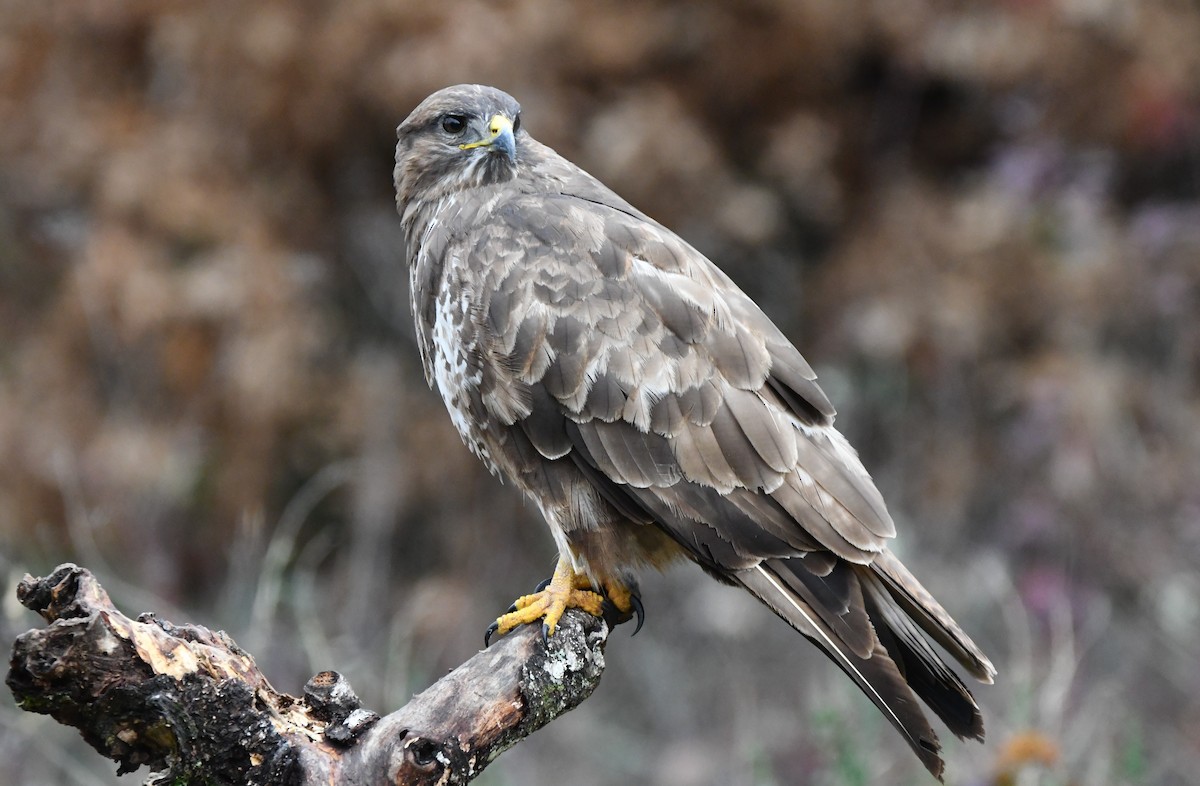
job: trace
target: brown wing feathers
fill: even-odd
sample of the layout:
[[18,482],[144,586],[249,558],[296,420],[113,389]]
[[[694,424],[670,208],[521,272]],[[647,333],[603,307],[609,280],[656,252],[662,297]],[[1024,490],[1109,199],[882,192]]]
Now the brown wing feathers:
[[948,652],[977,679],[987,684],[992,684],[996,671],[987,657],[935,599],[889,550],[884,550],[872,564],[874,575],[899,607],[926,633]]
[[982,717],[969,691],[958,677],[939,657],[914,623],[883,589],[875,576],[868,571],[858,569],[864,590],[864,604],[879,638],[896,663],[907,682],[953,733],[960,737],[969,737],[982,740],[984,733]]
[[939,755],[940,747],[937,736],[923,714],[911,688],[893,659],[872,631],[869,652],[865,657],[855,653],[790,584],[786,576],[792,573],[791,560],[771,560],[734,575],[737,581],[813,642],[852,679],[900,733],[932,774],[941,780],[944,765]]
[[[691,386],[662,389],[650,405],[649,433],[620,417],[636,391],[629,374],[635,362],[629,345],[603,344],[580,351],[587,326],[572,318],[549,334],[556,355],[545,380],[546,390],[567,409],[566,432],[576,458],[612,505],[636,520],[652,518],[709,570],[742,585],[825,651],[881,709],[931,771],[941,776],[938,740],[915,701],[917,694],[959,736],[981,736],[982,723],[977,707],[962,682],[939,659],[921,633],[930,634],[977,675],[985,661],[954,624],[884,548],[895,529],[880,496],[839,436],[825,425],[833,414],[806,362],[789,345],[771,344],[745,324],[746,319],[766,320],[741,302],[729,310],[740,320],[721,326],[717,308],[670,286],[646,261],[617,264],[620,254],[606,247],[592,258],[605,260],[604,274],[632,277],[653,320],[639,319],[638,330],[676,364],[698,357],[708,374]],[[617,374],[580,368],[608,352],[608,367],[625,371],[626,382]],[[572,407],[580,384],[590,386],[579,408]],[[573,350],[582,356],[563,362],[557,354]],[[868,567],[882,554],[887,555],[879,568]],[[652,256],[654,250],[643,243],[638,252]]]
[[[710,290],[707,301],[689,287],[673,287],[671,277],[688,274],[678,251],[656,261],[655,248],[635,227],[622,226],[626,242],[639,238],[636,251],[616,249],[611,236],[589,257],[599,278],[625,279],[628,287],[589,287],[574,283],[579,273],[544,276],[526,292],[536,303],[518,324],[492,319],[512,341],[512,366],[527,371],[539,365],[529,360],[542,351],[550,356],[541,379],[531,378],[530,413],[519,425],[546,459],[569,455],[608,503],[633,521],[654,521],[710,571],[742,585],[825,651],[898,728],[932,773],[940,774],[937,739],[914,699],[919,694],[956,735],[980,736],[983,722],[969,692],[933,651],[921,632],[931,636],[978,676],[987,660],[885,548],[895,529],[881,497],[838,434],[826,425],[833,413],[804,358],[775,337],[774,327],[735,290],[734,306],[722,306]],[[632,423],[628,412],[636,396],[652,396],[645,430]],[[665,385],[651,393],[637,386],[646,379],[647,353],[658,353],[653,368]],[[622,213],[607,219],[607,227],[639,221]],[[585,290],[593,301],[587,310],[571,306]],[[544,314],[557,312],[550,325]]]

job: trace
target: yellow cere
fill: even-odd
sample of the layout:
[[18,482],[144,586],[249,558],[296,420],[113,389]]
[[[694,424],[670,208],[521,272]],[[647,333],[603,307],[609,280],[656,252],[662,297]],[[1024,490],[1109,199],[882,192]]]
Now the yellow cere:
[[491,145],[496,138],[505,131],[512,132],[512,123],[508,118],[501,114],[496,114],[491,119],[489,123],[489,136],[483,139],[469,143],[460,144],[459,147],[464,150]]

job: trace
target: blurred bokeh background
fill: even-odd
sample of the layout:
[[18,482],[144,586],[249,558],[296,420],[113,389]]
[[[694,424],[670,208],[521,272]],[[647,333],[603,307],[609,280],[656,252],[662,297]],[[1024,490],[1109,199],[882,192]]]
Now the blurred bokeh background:
[[[989,726],[986,746],[946,740],[949,784],[1186,784],[1200,772],[1200,80],[1200,4],[1175,0],[688,0],[234,2],[0,0],[0,642],[40,622],[13,600],[16,580],[70,559],[94,570],[122,608],[225,629],[254,654],[278,688],[294,693],[318,669],[342,670],[371,708],[387,711],[477,650],[488,621],[553,568],[553,545],[535,511],[486,474],[459,442],[437,396],[425,388],[412,336],[391,178],[394,127],[425,94],[463,80],[498,85],[523,102],[525,127],[709,254],[765,308],[811,360],[903,531],[895,549],[987,649],[1001,670],[996,686],[979,690]],[[930,781],[896,735],[830,663],[752,600],[682,567],[643,581],[648,626],[635,640],[616,632],[604,681],[591,701],[498,760],[481,784],[924,784]],[[20,712],[0,689],[0,782],[33,785],[134,783],[48,718]]]

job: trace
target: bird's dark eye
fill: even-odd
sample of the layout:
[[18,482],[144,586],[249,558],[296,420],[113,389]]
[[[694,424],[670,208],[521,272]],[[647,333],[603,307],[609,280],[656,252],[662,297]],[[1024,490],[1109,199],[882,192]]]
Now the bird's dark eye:
[[514,134],[520,130],[521,124],[521,117],[518,113],[513,122],[513,127],[512,129]]
[[462,133],[465,129],[467,125],[467,119],[465,116],[456,114],[447,114],[442,117],[441,122],[441,126],[442,130],[449,134],[456,135]]

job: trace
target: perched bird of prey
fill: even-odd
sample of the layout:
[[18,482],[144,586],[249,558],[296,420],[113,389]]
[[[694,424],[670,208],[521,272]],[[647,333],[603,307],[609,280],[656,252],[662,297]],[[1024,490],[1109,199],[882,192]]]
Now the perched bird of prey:
[[931,638],[980,681],[990,682],[995,669],[976,645],[888,549],[895,528],[882,498],[851,446],[833,426],[834,411],[805,359],[756,304],[705,256],[523,130],[518,102],[495,88],[464,84],[431,94],[399,127],[394,177],[405,238],[418,345],[428,382],[439,390],[462,440],[492,471],[512,482],[540,509],[558,546],[560,559],[550,584],[519,601],[488,630],[502,634],[521,624],[540,621],[549,635],[567,606],[600,614],[606,600],[627,616],[642,615],[635,577],[639,569],[687,557],[720,581],[744,588],[825,652],[879,708],[935,776],[942,776],[938,740],[915,697],[919,696],[957,736],[983,739],[983,721],[971,693],[931,646]]

